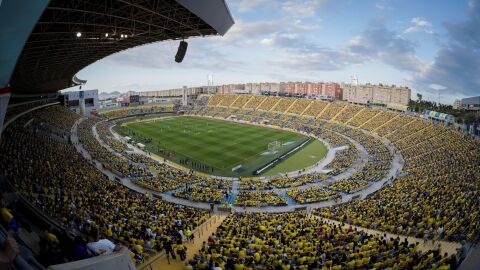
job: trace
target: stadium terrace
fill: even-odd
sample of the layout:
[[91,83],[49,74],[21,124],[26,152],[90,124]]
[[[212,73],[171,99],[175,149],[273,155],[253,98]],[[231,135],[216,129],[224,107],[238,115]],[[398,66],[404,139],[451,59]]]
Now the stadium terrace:
[[[0,4],[0,23],[11,29],[0,56],[9,55],[0,69],[0,184],[1,188],[0,263],[10,269],[141,269],[227,270],[280,269],[284,270],[331,269],[466,269],[478,263],[477,253],[480,234],[480,143],[451,124],[403,110],[410,99],[410,88],[391,86],[285,83],[281,86],[288,94],[271,91],[231,91],[235,84],[215,88],[170,90],[165,96],[149,96],[147,103],[140,100],[149,93],[128,95],[115,105],[98,106],[98,90],[80,90],[58,94],[61,89],[87,83],[74,75],[82,68],[111,54],[148,43],[175,40],[180,44],[174,61],[181,62],[187,48],[184,38],[225,35],[234,23],[225,1],[163,0],[76,1],[2,0]],[[384,106],[373,101],[359,102],[359,94],[373,90],[380,92],[401,91],[397,96],[388,96],[398,106]],[[299,88],[306,93],[314,88],[318,95],[297,94]],[[177,97],[168,96],[172,91],[182,93]],[[247,83],[242,90],[258,87]]]

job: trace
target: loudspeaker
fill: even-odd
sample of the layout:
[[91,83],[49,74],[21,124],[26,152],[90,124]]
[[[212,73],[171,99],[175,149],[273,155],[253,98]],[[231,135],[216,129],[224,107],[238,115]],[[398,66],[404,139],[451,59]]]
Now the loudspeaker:
[[180,41],[180,42],[175,59],[176,62],[180,63],[182,62],[187,50],[188,44],[188,43],[184,41]]

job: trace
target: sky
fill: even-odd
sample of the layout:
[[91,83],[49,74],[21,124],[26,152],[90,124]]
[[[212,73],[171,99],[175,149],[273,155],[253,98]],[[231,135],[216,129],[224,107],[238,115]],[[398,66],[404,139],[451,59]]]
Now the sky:
[[257,82],[304,81],[349,82],[352,75],[358,76],[359,83],[380,83],[407,86],[413,89],[412,98],[416,99],[416,93],[421,93],[424,99],[451,103],[457,98],[480,95],[480,0],[289,0],[285,1],[263,0],[226,0],[236,24],[225,35],[188,39],[188,50],[182,63],[173,62],[179,41],[166,41],[133,48],[107,57],[81,70],[76,76],[89,81],[83,89],[97,89],[101,92],[121,91],[144,91],[206,85],[208,74],[213,74],[214,84]]

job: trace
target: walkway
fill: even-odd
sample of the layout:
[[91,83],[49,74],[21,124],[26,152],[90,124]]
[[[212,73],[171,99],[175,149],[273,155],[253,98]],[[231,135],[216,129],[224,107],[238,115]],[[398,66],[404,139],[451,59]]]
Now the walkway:
[[[208,238],[218,227],[225,220],[226,216],[224,215],[213,215],[211,218],[197,228],[193,232],[195,236],[193,243],[184,243],[187,248],[187,261],[193,258],[198,252],[201,248],[203,242],[207,242]],[[153,260],[154,261],[146,265],[138,268],[140,270],[178,270],[183,269],[184,261],[179,260],[181,259],[177,255],[176,261],[170,258],[169,260],[164,253]]]
[[374,235],[385,235],[389,238],[395,238],[399,237],[400,241],[404,241],[405,237],[409,243],[419,243],[419,250],[425,252],[439,248],[442,255],[446,253],[450,255],[457,253],[457,249],[461,247],[460,243],[456,242],[440,241],[436,241],[430,240],[426,241],[421,238],[411,237],[380,231],[375,230],[361,227],[325,218],[319,217],[320,216],[310,215],[317,219],[322,220],[329,224],[341,225],[346,228],[351,227],[360,231],[363,231],[369,234]]

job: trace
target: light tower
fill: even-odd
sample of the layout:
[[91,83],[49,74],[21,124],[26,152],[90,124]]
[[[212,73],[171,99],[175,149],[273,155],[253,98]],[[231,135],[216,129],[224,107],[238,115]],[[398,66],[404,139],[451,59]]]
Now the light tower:
[[188,100],[188,90],[187,86],[183,86],[182,97],[182,104],[183,106],[187,106]]
[[207,92],[210,93],[212,92],[213,84],[213,76],[212,74],[208,74],[207,77]]

